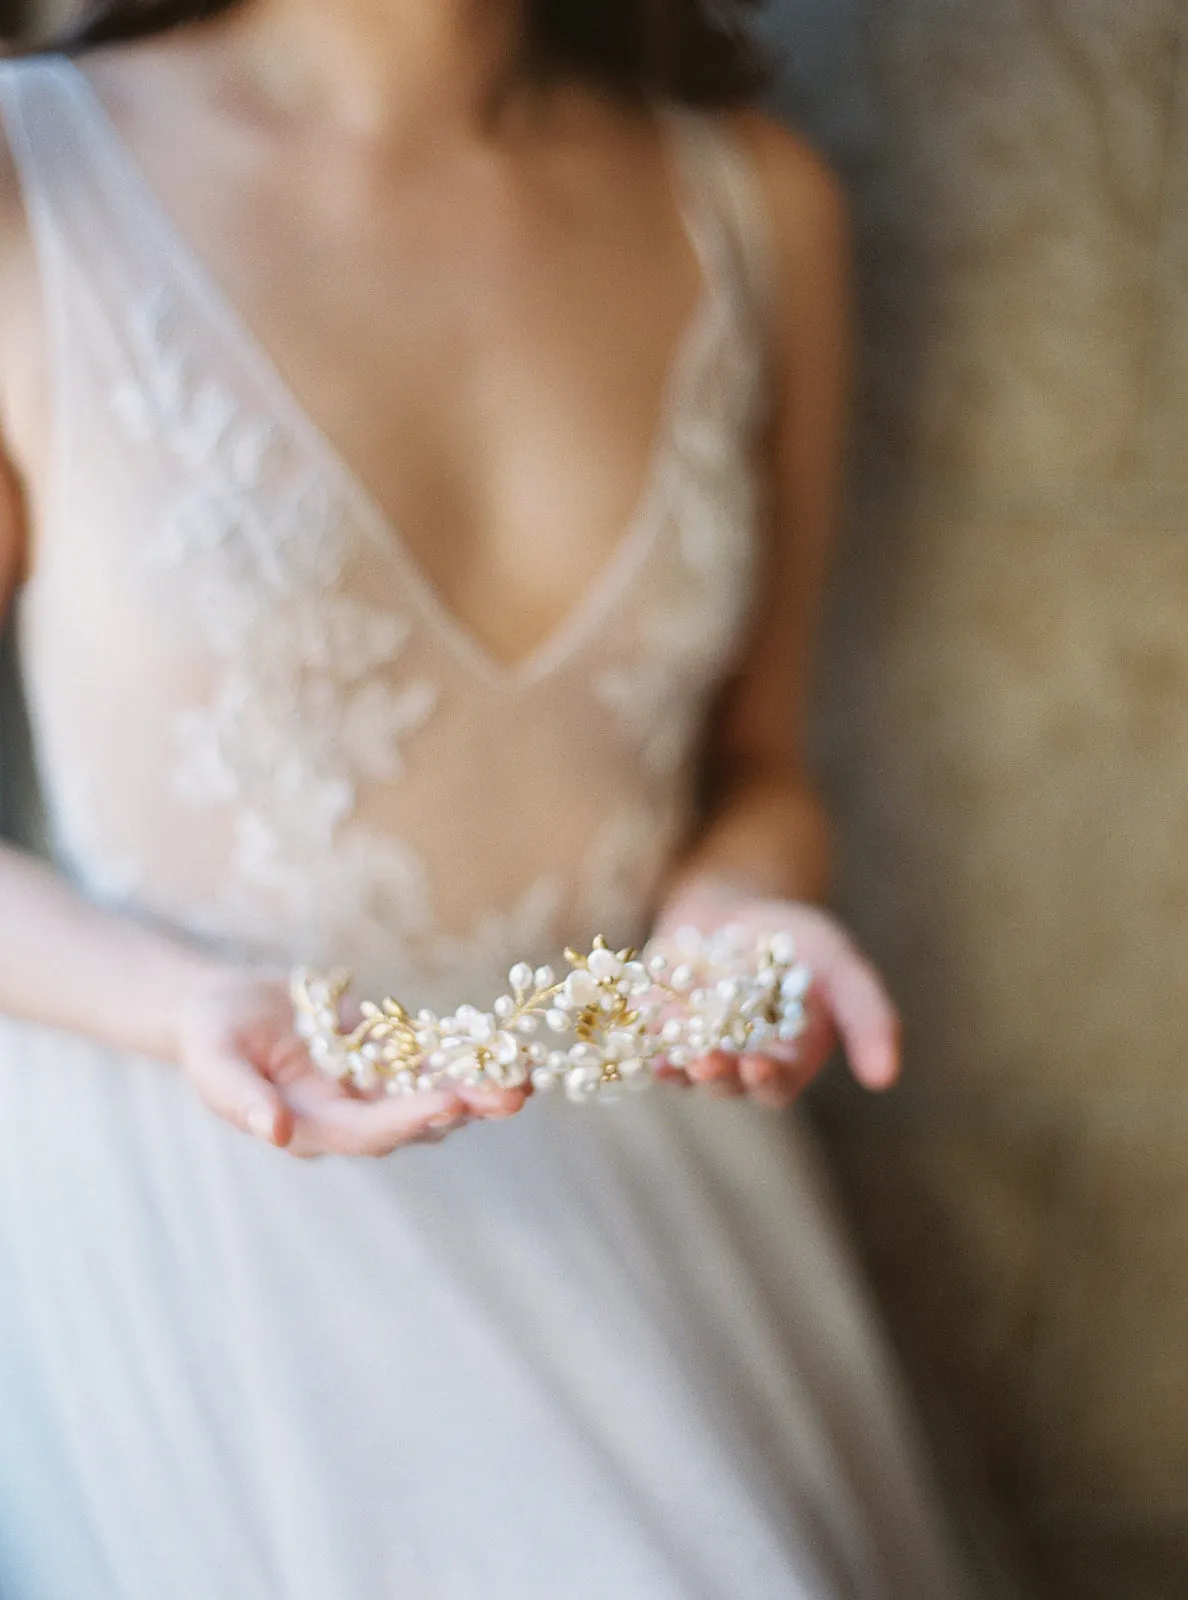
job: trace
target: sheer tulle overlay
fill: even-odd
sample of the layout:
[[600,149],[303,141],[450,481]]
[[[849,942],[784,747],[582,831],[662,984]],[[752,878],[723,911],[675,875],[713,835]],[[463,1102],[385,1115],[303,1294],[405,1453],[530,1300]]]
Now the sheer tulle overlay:
[[[381,1162],[299,1164],[218,1124],[167,1067],[6,1021],[0,1031],[0,1588],[5,1600],[618,1600],[955,1600],[963,1593],[887,1360],[835,1229],[807,1135],[793,1121],[668,1090],[613,1108],[534,1102],[522,1117]],[[235,953],[354,965],[364,982],[434,1006],[492,997],[513,958],[545,960],[600,931],[625,943],[645,934],[662,872],[687,824],[699,728],[743,636],[753,596],[759,487],[752,448],[764,405],[762,218],[745,161],[713,118],[664,112],[679,195],[706,287],[674,358],[646,485],[609,563],[551,637],[518,668],[499,667],[448,611],[392,527],[313,425],[157,202],[78,69],[51,59],[0,67],[0,97],[34,232],[54,361],[55,467],[35,572],[19,599],[17,649],[22,704],[33,736],[21,808],[48,853],[89,895]]]

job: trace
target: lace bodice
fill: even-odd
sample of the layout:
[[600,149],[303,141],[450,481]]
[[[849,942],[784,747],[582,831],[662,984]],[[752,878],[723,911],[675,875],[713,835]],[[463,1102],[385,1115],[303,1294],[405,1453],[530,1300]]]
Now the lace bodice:
[[35,571],[19,600],[18,658],[48,836],[58,861],[92,895],[237,950],[347,965],[430,1003],[496,986],[512,957],[545,959],[599,931],[626,942],[643,934],[663,868],[688,825],[699,731],[744,633],[754,587],[759,486],[754,447],[764,393],[756,213],[745,163],[714,119],[672,109],[664,114],[688,226],[703,265],[704,291],[674,360],[646,489],[611,558],[575,610],[522,666],[499,667],[445,608],[396,533],[306,415],[166,217],[82,75],[66,60],[0,66],[0,97],[34,232],[54,361],[56,456]]

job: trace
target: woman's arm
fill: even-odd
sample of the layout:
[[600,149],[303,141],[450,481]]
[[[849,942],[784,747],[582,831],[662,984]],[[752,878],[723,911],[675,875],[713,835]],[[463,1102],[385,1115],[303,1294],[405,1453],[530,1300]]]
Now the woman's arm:
[[828,827],[822,806],[805,771],[803,750],[823,592],[837,524],[851,360],[850,255],[846,206],[836,177],[812,153],[782,129],[755,117],[741,130],[753,149],[766,188],[776,271],[772,328],[777,394],[768,443],[771,498],[763,602],[747,657],[716,722],[708,763],[710,823],[685,867],[686,873],[718,872],[747,879],[766,892],[814,900],[824,897],[829,881]]
[[788,926],[817,976],[815,1014],[794,1068],[778,1072],[769,1058],[744,1058],[741,1074],[727,1058],[710,1058],[689,1073],[715,1081],[728,1090],[750,1089],[773,1104],[785,1103],[819,1069],[840,1031],[856,1074],[871,1087],[885,1087],[898,1071],[898,1019],[877,976],[840,925],[820,909],[830,882],[830,823],[806,767],[805,742],[821,616],[839,514],[851,365],[851,267],[847,210],[839,183],[829,169],[796,138],[763,117],[740,120],[740,133],[754,151],[772,222],[776,279],[771,333],[778,387],[769,440],[771,511],[762,606],[747,654],[716,719],[707,759],[708,813],[699,837],[677,868],[661,921],[663,926],[739,921]]

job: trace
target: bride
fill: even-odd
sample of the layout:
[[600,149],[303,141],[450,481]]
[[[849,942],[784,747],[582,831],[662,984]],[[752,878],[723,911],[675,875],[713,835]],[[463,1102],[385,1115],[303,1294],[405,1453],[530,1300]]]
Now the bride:
[[[65,47],[0,67],[0,591],[13,605],[18,717],[6,722],[3,758],[16,799],[0,867],[0,1592],[9,1600],[956,1600],[964,1591],[913,1431],[800,1125],[781,1115],[840,1040],[861,1083],[882,1090],[898,1073],[897,1018],[872,967],[826,911],[828,825],[801,758],[812,654],[837,500],[848,342],[845,214],[834,178],[798,140],[745,107],[758,79],[734,0],[97,0]],[[295,1032],[284,978],[291,962],[352,966],[364,991],[436,1006],[491,1002],[514,960],[547,961],[568,945],[727,923],[791,933],[815,977],[799,1051],[705,1056],[628,1105],[577,1107],[520,1089],[457,1088],[392,1099],[363,1097],[318,1075]]]

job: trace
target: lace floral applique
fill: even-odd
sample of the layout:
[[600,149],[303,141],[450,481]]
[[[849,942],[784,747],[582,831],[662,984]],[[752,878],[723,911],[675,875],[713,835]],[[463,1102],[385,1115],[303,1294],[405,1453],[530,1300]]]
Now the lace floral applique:
[[111,392],[112,409],[128,436],[167,452],[185,468],[139,558],[147,579],[177,573],[184,581],[183,602],[219,664],[208,700],[177,713],[175,789],[193,804],[233,808],[238,878],[279,894],[287,918],[345,924],[391,916],[389,935],[424,928],[430,916],[425,870],[406,846],[355,828],[347,848],[338,831],[355,810],[359,780],[397,781],[405,772],[405,744],[431,717],[440,692],[426,677],[394,684],[393,670],[411,639],[411,623],[341,591],[352,515],[343,495],[277,423],[247,416],[231,392],[198,372],[178,334],[180,319],[169,295],[161,291],[134,311],[128,326],[134,373]]

